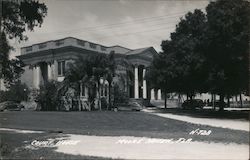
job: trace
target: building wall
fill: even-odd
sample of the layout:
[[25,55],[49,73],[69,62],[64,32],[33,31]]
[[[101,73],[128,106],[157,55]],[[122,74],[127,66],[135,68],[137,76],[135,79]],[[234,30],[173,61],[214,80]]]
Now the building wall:
[[32,88],[33,87],[32,83],[33,85],[33,74],[32,70],[29,66],[25,66],[24,68],[24,72],[21,76],[21,82],[26,84],[29,88]]
[[3,79],[0,79],[0,91],[6,91],[8,89],[5,87],[4,80]]

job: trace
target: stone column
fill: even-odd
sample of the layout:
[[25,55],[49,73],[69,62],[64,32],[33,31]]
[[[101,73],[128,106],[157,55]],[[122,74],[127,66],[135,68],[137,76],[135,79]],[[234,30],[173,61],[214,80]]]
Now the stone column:
[[58,74],[58,63],[55,59],[52,66],[53,74],[53,79],[57,81],[58,79],[57,80]]
[[151,100],[155,100],[155,94],[154,89],[151,89]]
[[82,81],[81,83],[80,81],[80,97],[82,97],[83,93],[82,94],[83,90]]
[[161,89],[158,89],[157,98],[159,100],[161,100]]
[[85,87],[85,97],[88,98],[89,97],[88,93],[88,89],[87,86],[83,86]]
[[134,82],[134,98],[139,98],[139,90],[138,86],[139,88],[138,79],[138,66],[135,66],[134,75],[135,75]]
[[48,75],[48,81],[51,81],[53,78],[52,68],[52,64],[51,63],[47,63]]
[[147,88],[145,76],[146,70],[144,67],[143,72],[143,98],[146,99],[147,97]]
[[41,72],[40,67],[41,66],[37,65],[33,67],[33,86],[34,88],[39,89],[41,77]]
[[106,87],[107,91],[107,95],[106,99],[108,103],[109,106],[109,83],[107,83],[107,89]]

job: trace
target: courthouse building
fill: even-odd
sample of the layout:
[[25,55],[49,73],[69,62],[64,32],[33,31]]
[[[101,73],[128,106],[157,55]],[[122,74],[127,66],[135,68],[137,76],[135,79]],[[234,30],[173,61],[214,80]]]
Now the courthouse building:
[[[152,60],[154,55],[157,53],[153,47],[149,47],[137,49],[131,49],[116,45],[117,46],[106,46],[71,37],[68,37],[63,39],[55,40],[48,41],[21,48],[21,54],[18,58],[22,60],[26,65],[24,74],[22,77],[22,81],[32,88],[39,89],[39,86],[51,80],[62,81],[64,80],[65,73],[67,72],[67,63],[72,62],[79,56],[86,56],[92,54],[109,54],[114,51],[115,55],[115,61],[118,61],[122,59],[126,59],[133,68],[133,72],[132,83],[128,83],[125,77],[125,80],[121,86],[123,91],[127,92],[130,98],[141,99],[161,99],[161,90],[157,90],[150,88],[145,79],[145,73]],[[118,76],[114,77],[119,82],[119,74],[125,73],[126,68],[123,66],[118,66],[116,72]],[[88,94],[84,88],[84,92],[80,95],[87,98]],[[103,87],[103,93],[106,93],[105,89],[108,87]]]

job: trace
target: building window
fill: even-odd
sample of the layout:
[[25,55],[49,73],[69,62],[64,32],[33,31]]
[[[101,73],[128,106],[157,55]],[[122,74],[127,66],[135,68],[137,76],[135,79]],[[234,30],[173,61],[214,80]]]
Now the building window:
[[90,43],[90,48],[96,49],[96,44]]
[[26,52],[28,52],[32,51],[32,47],[33,46],[29,47],[26,48]]
[[86,96],[85,93],[85,86],[82,82],[81,85],[81,96],[85,97]]
[[55,42],[56,47],[57,46],[61,46],[60,45],[64,44],[64,40],[59,40]]
[[65,61],[59,61],[58,64],[58,76],[64,76],[65,74]]
[[39,49],[41,49],[46,48],[47,44],[46,43],[42,43],[40,44],[39,45]]
[[77,44],[81,46],[85,46],[85,41],[79,40],[77,40]]
[[106,51],[106,48],[103,46],[101,46],[101,49],[102,51]]

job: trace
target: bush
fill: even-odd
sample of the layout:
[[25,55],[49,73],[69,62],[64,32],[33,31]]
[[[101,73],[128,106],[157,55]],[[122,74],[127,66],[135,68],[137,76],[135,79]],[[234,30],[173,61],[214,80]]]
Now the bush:
[[19,82],[15,84],[10,86],[10,88],[6,91],[0,91],[0,102],[9,101],[15,101],[17,102],[26,101],[28,100],[28,96],[30,92],[26,84]]
[[59,100],[57,94],[57,86],[55,81],[51,81],[53,82],[47,82],[45,85],[41,86],[35,101],[40,105],[42,111],[53,111],[58,110],[57,107],[59,104]]
[[120,103],[125,104],[127,104],[129,100],[128,94],[124,91],[121,90],[117,84],[114,86],[114,104],[122,104]]
[[105,97],[102,97],[101,100],[101,108],[105,110],[106,108],[107,110],[108,105],[107,101]]

